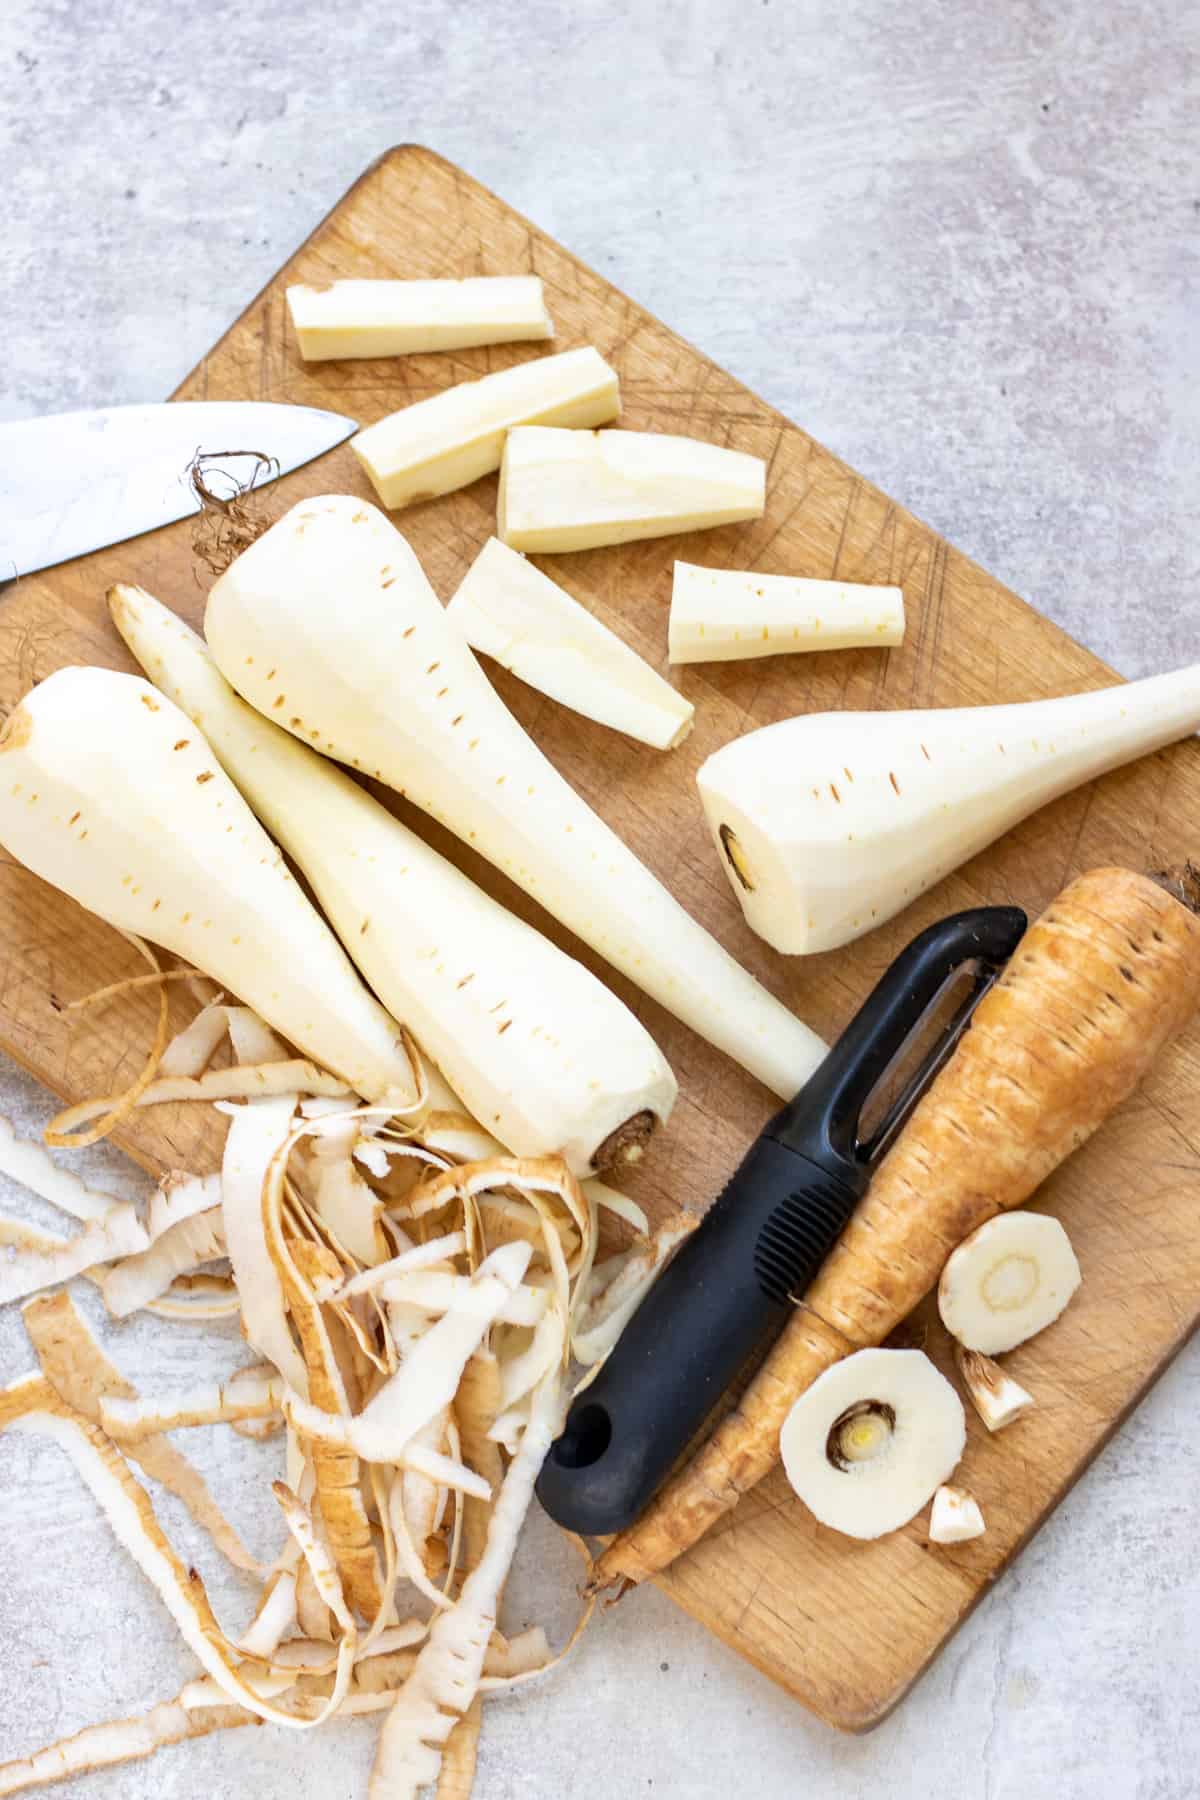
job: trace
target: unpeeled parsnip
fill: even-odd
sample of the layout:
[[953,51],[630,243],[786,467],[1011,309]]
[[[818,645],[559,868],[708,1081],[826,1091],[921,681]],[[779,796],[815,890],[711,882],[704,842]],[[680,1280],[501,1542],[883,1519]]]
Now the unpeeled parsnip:
[[302,501],[237,559],[211,590],[205,622],[209,645],[226,679],[259,711],[328,754],[391,785],[463,838],[648,993],[782,1096],[795,1093],[824,1055],[824,1045],[719,947],[566,783],[508,712],[448,620],[405,539],[376,509],[347,496]]
[[239,700],[196,633],[142,589],[119,585],[109,595],[110,611],[121,635],[156,684],[205,731],[214,753],[261,819],[305,874],[329,920],[372,988],[419,1039],[475,1116],[517,1154],[561,1153],[577,1175],[641,1148],[657,1120],[669,1115],[676,1091],[671,1071],[646,1030],[616,996],[584,968],[477,888],[338,768]]
[[1183,904],[1156,882],[1122,869],[1107,867],[1073,881],[1026,934],[1000,980],[982,1000],[954,1054],[917,1107],[847,1228],[735,1410],[632,1527],[613,1540],[595,1565],[595,1583],[638,1582],[670,1564],[768,1472],[777,1459],[780,1428],[794,1400],[827,1368],[856,1349],[882,1342],[935,1284],[947,1258],[963,1238],[996,1213],[1020,1206],[1138,1085],[1167,1041],[1192,1017],[1200,1000],[1200,933],[1194,880]]
[[289,873],[280,855],[189,718],[142,678],[99,668],[67,667],[54,673],[25,696],[0,733],[0,844],[23,865],[110,923],[172,950],[234,992],[289,1040],[367,1099],[407,1104],[414,1098],[414,1082],[398,1025],[365,989],[335,938]]

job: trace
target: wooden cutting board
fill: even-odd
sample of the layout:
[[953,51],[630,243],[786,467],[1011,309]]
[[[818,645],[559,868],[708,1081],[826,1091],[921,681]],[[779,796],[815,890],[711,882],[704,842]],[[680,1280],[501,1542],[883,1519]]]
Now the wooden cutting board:
[[[783,960],[749,934],[710,847],[693,778],[704,757],[739,733],[804,710],[943,706],[1023,700],[1102,685],[1110,676],[1100,663],[937,536],[462,172],[425,149],[404,146],[374,165],[180,388],[177,398],[288,400],[343,410],[364,423],[446,386],[539,354],[535,345],[304,367],[286,324],[284,285],[347,276],[449,276],[534,272],[544,279],[561,349],[590,341],[620,369],[626,426],[692,433],[769,459],[768,512],[755,524],[549,559],[553,574],[655,665],[664,667],[672,559],[903,586],[910,627],[903,648],[706,665],[673,676],[697,707],[695,732],[679,750],[659,755],[560,709],[492,668],[500,693],[562,771],[719,939],[823,1034],[833,1037],[891,958],[920,927],[952,909],[994,901],[1040,909],[1075,872],[1105,861],[1144,867],[1198,847],[1200,754],[1194,741],[1109,777],[1043,811],[865,942],[814,960]],[[1012,1355],[1010,1368],[1039,1400],[1035,1413],[993,1440],[974,1421],[963,1473],[989,1521],[985,1538],[951,1550],[929,1546],[924,1519],[879,1543],[857,1544],[817,1526],[777,1472],[662,1581],[671,1597],[834,1726],[862,1731],[891,1709],[1185,1341],[1200,1316],[1200,1031],[1165,1055],[1146,1087],[1049,1185],[1041,1199],[1066,1222],[1086,1273],[1081,1295],[1054,1329]],[[148,998],[92,1014],[63,1013],[62,1004],[138,967],[124,941],[4,857],[0,862],[0,1046],[70,1100],[119,1086],[141,1059],[153,1027]],[[682,1200],[703,1207],[773,1108],[765,1091],[608,970],[471,853],[396,802],[397,810],[492,892],[602,972],[656,1034],[680,1077],[681,1103],[632,1191],[655,1217]],[[140,583],[198,624],[209,578],[193,557],[189,521],[21,582],[0,605],[0,704],[6,712],[33,683],[66,662],[132,666],[106,616],[104,590],[117,578]],[[399,517],[441,597],[447,599],[494,525],[494,477]],[[140,1114],[118,1140],[146,1167],[213,1168],[221,1124],[208,1108]],[[371,491],[346,446],[267,491],[270,517],[308,494]],[[906,1331],[948,1369],[947,1341],[929,1307]],[[189,1005],[176,983],[172,1008],[182,1021]]]

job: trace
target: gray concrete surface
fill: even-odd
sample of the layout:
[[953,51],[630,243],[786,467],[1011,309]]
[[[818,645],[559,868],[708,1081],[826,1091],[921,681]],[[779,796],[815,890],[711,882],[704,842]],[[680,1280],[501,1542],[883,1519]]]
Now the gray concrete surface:
[[[184,8],[159,0],[1,3],[0,417],[164,395],[374,155],[392,141],[422,139],[472,170],[1130,675],[1200,657],[1195,509],[1200,463],[1200,15],[1195,0],[920,0],[902,9],[878,0],[523,0],[319,7],[296,0]],[[489,1709],[478,1792],[486,1800],[579,1794],[610,1800],[646,1795],[993,1800],[1181,1800],[1200,1793],[1199,1358],[1183,1356],[894,1719],[867,1740],[838,1740],[651,1593],[599,1619],[574,1661],[545,1686]],[[159,1607],[112,1547],[95,1509],[50,1448],[6,1441],[0,1461],[0,1758],[173,1691],[188,1668]],[[262,1731],[209,1739],[86,1782],[93,1796],[286,1794],[319,1800],[362,1793],[371,1732],[358,1723],[304,1739]],[[116,1333],[128,1367],[165,1385],[204,1358],[237,1356],[229,1337],[187,1347],[145,1322]],[[565,1620],[573,1574],[547,1531],[532,1532],[514,1604],[516,1614]],[[244,1446],[207,1445],[215,1483],[264,1551],[273,1527],[239,1475]],[[46,1106],[19,1077],[1,1072],[0,1109],[31,1122]],[[1,1316],[0,1376],[27,1365],[19,1322]],[[226,1614],[238,1623],[246,1595],[195,1548]]]

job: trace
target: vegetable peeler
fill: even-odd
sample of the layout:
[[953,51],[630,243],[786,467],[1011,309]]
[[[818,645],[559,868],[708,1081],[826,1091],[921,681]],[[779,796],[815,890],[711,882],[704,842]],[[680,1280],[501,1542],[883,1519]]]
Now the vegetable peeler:
[[[768,1124],[697,1229],[689,1236],[642,1302],[593,1381],[578,1394],[536,1484],[542,1506],[558,1524],[586,1536],[622,1531],[643,1510],[736,1378],[765,1355],[842,1232],[892,1141],[954,1048],[982,996],[997,978],[1027,926],[1026,914],[1015,907],[994,907],[958,913],[924,930],[894,961],[809,1082]],[[928,1046],[913,1066],[914,1050],[929,1038]]]

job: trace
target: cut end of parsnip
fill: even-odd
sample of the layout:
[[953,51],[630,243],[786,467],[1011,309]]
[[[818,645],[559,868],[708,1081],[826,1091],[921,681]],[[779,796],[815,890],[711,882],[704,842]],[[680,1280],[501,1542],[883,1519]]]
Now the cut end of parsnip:
[[976,1410],[988,1430],[994,1432],[1005,1428],[1034,1406],[1034,1398],[993,1360],[955,1341],[955,1356],[960,1375]]
[[498,505],[498,537],[513,548],[540,553],[565,552],[696,530],[761,517],[765,506],[765,463],[758,457],[683,436],[622,431],[573,433],[531,426],[510,431],[504,450]]
[[546,307],[542,281],[536,276],[419,280],[353,279],[334,281],[319,286],[293,285],[286,290],[287,305],[302,357],[307,361],[381,357],[553,338],[554,326]]
[[984,1534],[986,1527],[982,1512],[973,1497],[964,1490],[950,1485],[939,1486],[933,1500],[929,1531],[930,1540],[935,1543],[949,1545],[971,1540]]
[[447,616],[474,650],[488,656],[549,697],[583,715],[659,749],[673,748],[691,731],[694,707],[627,645],[550,578],[496,538],[489,539],[447,607]]
[[506,434],[516,427],[538,425],[582,429],[605,424],[619,416],[620,404],[618,376],[593,347],[584,347],[528,362],[452,387],[386,417],[353,437],[350,445],[385,507],[395,509],[453,491],[500,467]]
[[943,1271],[938,1290],[939,1312],[948,1330],[965,1348],[991,1356],[1013,1349],[1057,1319],[1080,1284],[1081,1272],[1066,1232],[1056,1218],[1014,1210],[987,1221],[952,1253]]
[[785,653],[899,645],[905,629],[903,591],[896,587],[875,586],[702,567],[679,561],[675,563],[669,623],[669,659],[672,664],[744,659]]
[[923,1507],[960,1461],[966,1441],[964,1409],[954,1389],[923,1352],[867,1348],[825,1370],[795,1402],[780,1432],[780,1451],[789,1483],[820,1522],[853,1538],[873,1539],[906,1525]]

